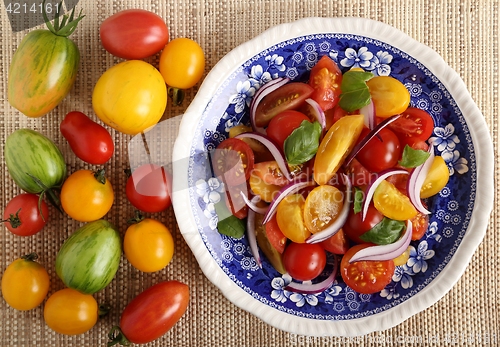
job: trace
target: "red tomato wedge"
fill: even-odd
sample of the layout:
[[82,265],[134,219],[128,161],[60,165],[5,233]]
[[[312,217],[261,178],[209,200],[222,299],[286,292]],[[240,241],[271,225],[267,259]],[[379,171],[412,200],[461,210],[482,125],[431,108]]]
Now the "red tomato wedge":
[[249,177],[254,165],[254,156],[253,152],[247,143],[239,139],[233,138],[228,138],[219,144],[213,154],[212,161],[213,168],[215,175],[221,178],[225,184],[232,185],[239,185],[245,183]]
[[413,144],[422,141],[427,141],[432,134],[434,127],[434,121],[429,113],[421,109],[413,107],[408,107],[401,115],[401,116],[387,126],[399,136],[403,143],[402,145],[407,144],[413,147]]
[[314,90],[311,98],[317,102],[324,111],[331,109],[338,103],[341,91],[340,87],[342,79],[342,73],[337,64],[332,59],[325,55],[320,59],[312,69],[310,75],[309,84]]

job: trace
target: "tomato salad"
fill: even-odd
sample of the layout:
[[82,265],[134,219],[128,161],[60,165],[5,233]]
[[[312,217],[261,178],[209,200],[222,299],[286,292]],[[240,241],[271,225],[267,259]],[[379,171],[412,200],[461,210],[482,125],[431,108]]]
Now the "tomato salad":
[[[239,238],[246,230],[252,252],[261,267],[259,249],[279,273],[290,275],[295,280],[285,289],[307,293],[320,292],[331,286],[338,271],[347,285],[357,292],[369,294],[381,291],[391,280],[396,266],[406,264],[410,242],[421,238],[427,229],[430,213],[423,199],[438,193],[448,183],[449,173],[446,165],[427,142],[434,128],[433,119],[426,111],[410,106],[410,94],[401,82],[390,76],[377,76],[358,68],[343,73],[332,59],[324,55],[310,72],[309,82],[292,82],[285,78],[277,78],[262,86],[255,95],[250,106],[250,124],[239,124],[230,129],[229,137],[219,144],[212,157],[213,172],[224,182],[226,190],[225,206],[216,206],[219,217],[218,232]],[[319,277],[325,271],[328,253],[343,257],[327,278]],[[229,212],[224,219],[223,209]]]

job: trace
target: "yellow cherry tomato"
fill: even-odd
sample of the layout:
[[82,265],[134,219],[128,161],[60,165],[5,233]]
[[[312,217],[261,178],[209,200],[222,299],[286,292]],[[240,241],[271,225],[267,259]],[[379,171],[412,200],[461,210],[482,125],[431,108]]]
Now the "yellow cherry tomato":
[[145,218],[129,226],[125,234],[123,247],[126,257],[131,264],[137,269],[144,272],[154,272],[163,269],[172,259],[174,252],[174,241],[170,231],[164,224],[156,220],[149,218]]
[[76,335],[85,333],[93,327],[97,322],[99,309],[96,301],[92,295],[81,293],[73,289],[66,288],[56,292],[49,297],[44,307],[44,319],[47,325],[53,330],[58,333],[68,335]]
[[398,80],[389,76],[376,76],[367,81],[367,82],[372,100],[375,106],[375,112],[377,117],[386,118],[403,112],[408,108],[410,101],[410,94],[406,87]]
[[160,56],[159,69],[167,85],[173,87],[180,89],[187,89],[193,87],[201,78],[204,72],[205,64],[205,59],[203,50],[195,41],[188,38],[178,38],[167,43]]
[[276,213],[276,218],[279,228],[286,237],[296,243],[304,243],[307,238],[312,234],[306,227],[304,220],[304,208],[305,202],[304,197],[300,194],[293,194],[285,197],[278,205]]
[[78,170],[69,176],[63,184],[60,196],[62,208],[70,217],[78,221],[85,222],[95,221],[103,217],[110,209],[114,201],[114,194],[112,186],[108,179],[104,175],[104,170],[100,170],[95,173],[90,170]]
[[421,188],[420,192],[420,196],[422,199],[430,197],[438,193],[441,189],[445,187],[448,182],[450,173],[447,165],[444,160],[441,156],[436,156],[433,161],[428,173]]
[[16,260],[7,267],[2,277],[1,284],[2,295],[7,303],[13,308],[19,310],[29,310],[34,308],[41,304],[48,293],[50,282],[49,276],[46,270],[40,263],[36,262],[37,256],[34,252]]
[[117,130],[126,134],[135,135],[157,124],[163,115],[167,104],[167,89],[161,73],[152,65],[140,60],[130,60],[118,64],[107,70],[98,80],[93,91],[92,100],[93,108],[96,114],[104,123]]

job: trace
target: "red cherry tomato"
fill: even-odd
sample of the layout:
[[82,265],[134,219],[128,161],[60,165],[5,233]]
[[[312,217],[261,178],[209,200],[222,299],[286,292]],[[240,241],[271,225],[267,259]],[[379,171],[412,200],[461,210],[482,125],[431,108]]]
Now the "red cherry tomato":
[[127,9],[116,13],[103,21],[100,27],[100,37],[103,47],[110,53],[118,57],[126,59],[143,59],[153,55],[162,50],[167,43],[169,38],[169,31],[163,19],[154,13],[140,9]]
[[279,114],[272,118],[269,124],[267,129],[267,133],[268,137],[275,141],[277,145],[281,148],[283,148],[283,144],[287,137],[297,128],[298,128],[303,121],[311,121],[305,114],[294,110],[288,110]]
[[342,73],[337,64],[332,59],[325,55],[321,58],[311,70],[309,85],[314,88],[314,92],[310,97],[317,102],[324,111],[331,109],[337,105],[341,92],[340,87],[342,79]]
[[391,130],[395,132],[402,141],[402,145],[407,144],[411,146],[414,143],[421,141],[427,141],[432,134],[434,127],[434,122],[429,113],[421,109],[413,107],[408,107],[401,115],[400,117],[390,124],[388,126]]
[[343,229],[347,237],[351,240],[357,243],[364,243],[365,241],[361,240],[359,237],[372,228],[381,221],[385,217],[371,204],[368,209],[367,214],[364,220],[362,220],[362,212],[354,213],[354,209],[351,209],[345,224],[344,223]]
[[119,334],[114,336],[115,328],[110,334],[112,338],[113,342],[127,345],[126,343],[144,344],[158,339],[170,330],[184,314],[189,304],[189,287],[185,284],[178,281],[171,280],[158,283],[147,289],[135,297],[125,308],[122,313],[120,321]]
[[305,100],[311,96],[314,91],[312,87],[305,83],[299,82],[291,82],[279,88],[265,96],[256,108],[255,119],[256,126],[262,127],[267,126],[273,117],[284,111],[293,109],[299,107]]
[[[380,132],[367,143],[359,152],[355,158],[367,169],[372,172],[379,172],[394,167],[397,163],[401,156],[401,148],[398,137],[388,128],[383,128]],[[368,134],[369,130],[365,128],[360,135],[360,140]]]
[[221,178],[223,182],[231,186],[243,184],[247,181],[254,166],[254,154],[248,144],[241,140],[236,138],[227,138],[218,145],[212,158],[212,164],[215,175]]
[[391,281],[395,269],[394,260],[382,261],[358,261],[349,263],[349,261],[355,253],[364,248],[372,246],[371,244],[360,244],[350,248],[342,258],[340,269],[341,275],[345,283],[356,292],[366,294],[372,294],[380,291],[386,287]]
[[127,198],[133,206],[142,211],[152,213],[164,211],[166,209],[171,205],[171,180],[170,175],[166,172],[164,168],[153,164],[145,164],[134,170],[129,178],[128,178],[126,186],[126,194]]
[[107,162],[113,154],[114,150],[114,144],[110,134],[104,127],[92,120],[83,113],[78,111],[72,111],[66,115],[60,126],[60,130],[62,134],[68,142],[72,150],[78,158],[90,164],[101,165]]
[[319,276],[326,266],[326,254],[324,249],[318,244],[299,243],[291,242],[285,249],[283,253],[283,263],[286,270],[290,275],[293,278],[300,281],[304,281],[311,280]]
[[48,207],[45,201],[41,201],[41,211],[38,206],[39,199],[39,195],[28,193],[24,193],[16,196],[8,202],[4,211],[3,220],[7,229],[14,234],[21,236],[30,236],[39,233],[49,220],[49,212]]
[[349,248],[349,241],[344,232],[341,228],[337,233],[325,240],[319,243],[323,248],[331,253],[336,254],[345,254]]

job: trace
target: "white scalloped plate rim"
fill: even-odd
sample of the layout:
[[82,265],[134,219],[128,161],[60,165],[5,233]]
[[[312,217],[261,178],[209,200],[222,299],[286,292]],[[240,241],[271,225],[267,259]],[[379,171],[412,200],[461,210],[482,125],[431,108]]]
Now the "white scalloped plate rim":
[[255,299],[230,279],[211,256],[200,235],[190,206],[188,189],[173,191],[173,206],[180,231],[197,260],[204,274],[232,303],[256,316],[272,326],[290,333],[313,336],[357,336],[394,327],[412,316],[434,304],[450,290],[463,274],[475,251],[482,241],[487,230],[489,217],[493,207],[494,196],[493,183],[494,158],[492,142],[488,128],[482,114],[472,99],[462,79],[435,51],[388,24],[370,19],[350,17],[338,18],[326,18],[310,17],[272,27],[251,40],[238,46],[222,58],[207,75],[194,99],[183,116],[173,150],[173,187],[187,187],[187,166],[176,164],[189,157],[193,138],[193,124],[198,124],[205,108],[223,82],[238,67],[258,53],[280,42],[300,36],[324,33],[339,33],[359,35],[385,42],[405,52],[423,64],[441,81],[453,97],[465,118],[470,131],[477,160],[477,189],[473,212],[468,228],[455,254],[438,276],[426,287],[411,298],[392,308],[377,314],[357,319],[335,321],[310,319],[287,314],[269,306]]

